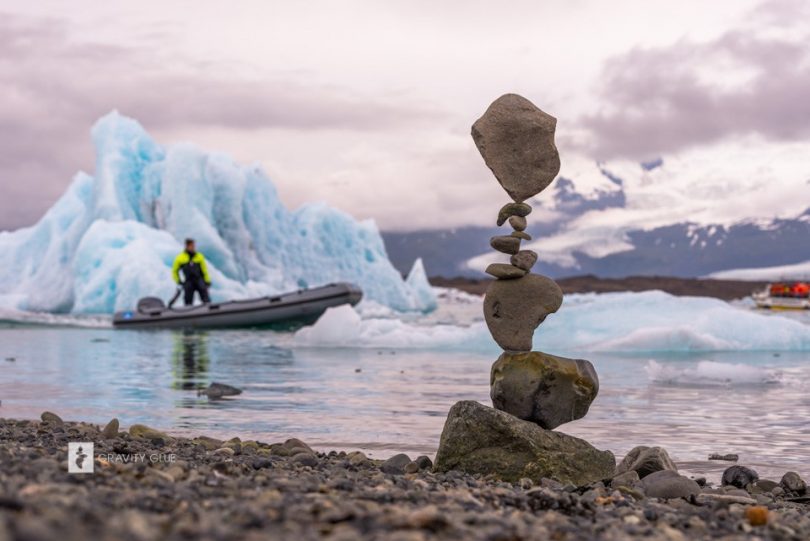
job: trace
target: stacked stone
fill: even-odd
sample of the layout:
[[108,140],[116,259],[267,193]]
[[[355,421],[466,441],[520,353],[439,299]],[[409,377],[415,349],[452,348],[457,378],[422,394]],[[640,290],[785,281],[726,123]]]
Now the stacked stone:
[[563,293],[553,279],[530,272],[539,257],[533,250],[521,250],[521,242],[532,238],[526,233],[527,219],[533,208],[525,202],[549,186],[559,172],[560,161],[554,138],[556,120],[519,95],[507,94],[494,101],[472,128],[472,136],[485,162],[512,200],[500,209],[497,219],[498,227],[508,222],[513,231],[509,234],[492,237],[490,244],[496,250],[511,256],[509,263],[492,263],[485,271],[495,278],[487,290],[484,301],[485,320],[494,339],[504,351],[494,364],[491,373],[491,397],[495,410],[473,402],[460,402],[451,409],[441,438],[436,464],[438,470],[460,469],[471,473],[494,474],[506,479],[551,477],[563,482],[581,483],[612,477],[616,461],[610,452],[597,450],[584,441],[550,430],[585,415],[597,394],[599,383],[593,365],[587,360],[568,359],[532,350],[534,331],[548,316],[561,308]]

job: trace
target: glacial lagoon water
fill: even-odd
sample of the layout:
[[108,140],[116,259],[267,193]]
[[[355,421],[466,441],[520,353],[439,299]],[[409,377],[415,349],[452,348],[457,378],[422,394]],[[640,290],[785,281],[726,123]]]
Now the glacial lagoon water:
[[[251,438],[269,442],[298,437],[320,449],[359,449],[378,459],[400,451],[413,455],[435,453],[447,410],[457,400],[472,399],[489,405],[489,369],[498,352],[442,348],[379,347],[345,344],[341,347],[313,347],[289,334],[255,330],[203,332],[114,330],[93,319],[78,327],[17,320],[0,324],[0,417],[36,419],[43,410],[52,410],[68,420],[84,420],[102,424],[117,416],[124,427],[137,422],[183,434]],[[664,446],[684,470],[716,479],[727,464],[707,461],[709,453],[734,453],[764,476],[777,477],[791,469],[810,476],[810,351],[655,351],[551,352],[593,360],[600,377],[601,390],[587,417],[559,428],[621,456],[636,444]],[[212,401],[196,392],[215,380],[243,388],[242,396]]]

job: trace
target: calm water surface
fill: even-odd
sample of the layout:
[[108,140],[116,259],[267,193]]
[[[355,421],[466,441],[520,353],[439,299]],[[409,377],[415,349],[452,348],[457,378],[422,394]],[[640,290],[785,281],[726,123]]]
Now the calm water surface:
[[[252,438],[270,442],[294,436],[323,449],[360,449],[377,458],[401,452],[434,454],[447,410],[457,400],[472,399],[488,404],[490,355],[457,352],[374,349],[288,349],[289,336],[265,331],[184,332],[180,331],[129,331],[4,324],[0,329],[0,417],[36,419],[43,410],[52,410],[66,419],[104,423],[117,416],[125,427],[135,422],[190,435]],[[789,468],[810,477],[810,353],[728,353],[705,354],[581,355],[595,362],[602,388],[586,419],[563,426],[562,431],[586,438],[597,447],[613,451],[619,457],[638,444],[665,446],[686,471],[717,477],[725,464],[706,461],[710,452],[735,453],[765,476],[779,476]],[[196,392],[214,380],[244,388],[244,394],[229,400],[210,401]]]

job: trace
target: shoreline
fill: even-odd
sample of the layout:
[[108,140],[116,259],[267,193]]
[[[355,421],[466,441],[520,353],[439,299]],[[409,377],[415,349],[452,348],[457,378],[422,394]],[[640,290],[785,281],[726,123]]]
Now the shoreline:
[[[554,279],[565,294],[581,293],[639,292],[653,290],[660,290],[676,296],[697,296],[710,297],[728,301],[749,297],[753,291],[764,289],[768,282],[693,278],[684,278],[661,276],[632,276],[621,278],[602,278],[592,275],[586,275]],[[431,277],[429,280],[432,286],[455,288],[472,294],[483,295],[492,280],[488,278],[440,277]]]
[[[46,412],[40,421],[0,419],[0,539],[198,539],[402,539],[622,539],[635,538],[677,540],[722,537],[726,539],[802,539],[810,536],[810,495],[798,497],[762,480],[743,489],[705,484],[697,496],[660,499],[643,495],[654,488],[624,476],[582,487],[562,486],[553,480],[504,482],[488,476],[433,472],[429,458],[397,455],[385,461],[369,459],[360,452],[315,452],[304,442],[294,439],[281,443],[177,437],[138,424],[121,431],[116,421],[106,426],[64,421]],[[67,473],[68,442],[93,442],[94,473]],[[116,457],[145,456],[143,461]]]

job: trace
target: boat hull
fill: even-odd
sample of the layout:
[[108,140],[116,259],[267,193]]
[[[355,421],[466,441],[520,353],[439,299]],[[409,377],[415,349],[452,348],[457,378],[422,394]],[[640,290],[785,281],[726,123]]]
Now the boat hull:
[[207,329],[214,328],[264,327],[290,329],[313,323],[329,308],[345,304],[355,305],[362,299],[362,292],[358,287],[347,283],[337,283],[310,289],[301,290],[277,296],[175,308],[158,307],[142,311],[123,311],[113,315],[113,326],[120,329],[193,328]]
[[765,295],[754,296],[754,301],[757,307],[762,309],[777,310],[806,310],[810,309],[810,299],[800,298],[773,297]]

